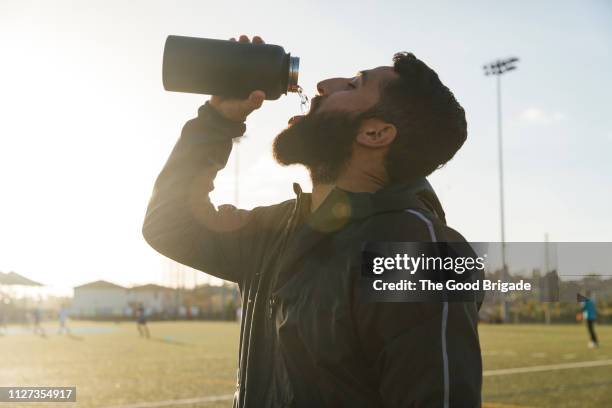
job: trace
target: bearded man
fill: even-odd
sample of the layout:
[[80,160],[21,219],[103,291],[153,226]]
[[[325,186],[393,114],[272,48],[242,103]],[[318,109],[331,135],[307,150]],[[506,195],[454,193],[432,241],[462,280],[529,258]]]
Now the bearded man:
[[[244,101],[213,96],[183,128],[182,134],[156,182],[143,227],[144,238],[154,249],[178,262],[238,284],[242,300],[240,354],[234,407],[480,407],[482,367],[477,328],[477,302],[365,302],[359,288],[361,247],[364,242],[409,242],[464,241],[460,234],[446,226],[444,211],[425,177],[451,159],[467,138],[465,112],[434,71],[410,53],[397,53],[391,65],[364,70],[352,78],[332,78],[319,82],[309,114],[292,118],[273,143],[274,158],[282,165],[302,164],[309,170],[313,186],[312,193],[305,193],[294,183],[296,198],[278,204],[246,210],[227,205],[216,207],[208,200],[216,173],[225,167],[234,139],[244,134],[246,116],[261,106],[266,94],[256,90]],[[257,35],[252,42],[263,43]],[[245,35],[239,41],[250,41]]]

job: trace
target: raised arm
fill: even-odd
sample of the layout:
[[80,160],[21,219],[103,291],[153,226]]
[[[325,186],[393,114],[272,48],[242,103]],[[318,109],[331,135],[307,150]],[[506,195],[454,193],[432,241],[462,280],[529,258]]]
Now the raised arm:
[[[217,95],[199,109],[197,118],[188,121],[183,128],[181,136],[157,179],[147,210],[142,231],[147,242],[160,253],[178,262],[228,280],[239,282],[246,268],[247,256],[252,253],[256,235],[261,229],[261,211],[257,209],[252,211],[240,210],[227,204],[217,208],[210,202],[209,193],[215,188],[213,183],[218,171],[225,167],[232,147],[232,138],[241,136],[245,131],[245,121],[247,116],[262,105],[265,95],[262,91],[255,91],[245,100],[228,99]],[[244,42],[250,41],[246,36],[241,36],[239,41]],[[264,42],[258,37],[253,37],[253,43]]]

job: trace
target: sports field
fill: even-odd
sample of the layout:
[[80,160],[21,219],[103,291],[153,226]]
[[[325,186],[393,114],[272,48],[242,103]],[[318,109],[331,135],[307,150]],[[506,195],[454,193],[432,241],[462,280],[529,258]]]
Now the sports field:
[[[237,323],[195,322],[175,322],[149,323],[152,337],[149,341],[139,338],[134,323],[72,322],[73,336],[57,335],[55,324],[46,325],[47,336],[43,339],[17,327],[11,327],[8,335],[0,336],[0,386],[77,386],[77,403],[45,403],[43,406],[148,408],[159,407],[229,407],[234,389],[239,329]],[[486,408],[532,407],[612,407],[612,326],[597,326],[603,346],[596,350],[588,349],[586,330],[581,324],[560,326],[522,325],[495,326],[480,325],[485,373],[483,394]],[[41,404],[18,403],[17,407],[41,407]]]

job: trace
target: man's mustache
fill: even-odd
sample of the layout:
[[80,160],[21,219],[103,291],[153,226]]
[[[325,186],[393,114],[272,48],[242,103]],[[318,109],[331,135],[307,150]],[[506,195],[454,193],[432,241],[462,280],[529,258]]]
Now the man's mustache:
[[292,125],[297,122],[298,122],[308,116],[311,116],[316,113],[316,112],[323,101],[326,97],[322,96],[319,96],[321,95],[313,97],[310,101],[310,107],[308,112],[304,115],[298,115],[291,117],[288,121],[288,125]]
[[308,114],[310,114],[315,113],[323,101],[323,100],[327,97],[318,95],[318,96],[313,97],[310,101],[310,108]]

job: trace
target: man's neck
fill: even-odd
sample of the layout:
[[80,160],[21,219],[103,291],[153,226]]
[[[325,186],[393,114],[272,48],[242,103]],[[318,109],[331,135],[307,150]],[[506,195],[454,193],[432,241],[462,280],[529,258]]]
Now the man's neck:
[[313,188],[311,198],[311,212],[314,212],[324,202],[327,197],[335,187],[335,184],[313,184]]
[[319,183],[317,184],[313,183],[313,187],[311,199],[311,212],[314,212],[325,200],[334,188],[338,187],[345,191],[354,192],[368,192],[373,193],[384,187],[384,181],[378,178],[369,177],[361,178],[354,178],[343,176],[338,179],[336,183],[323,184]]

